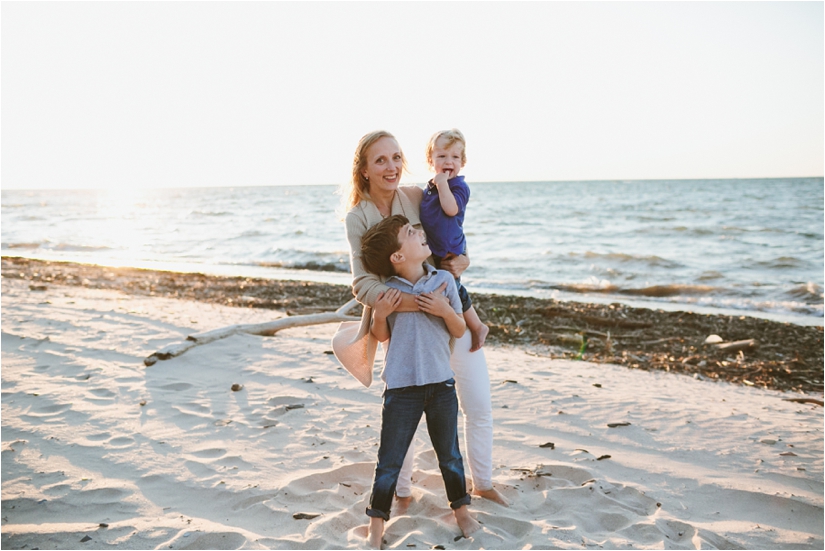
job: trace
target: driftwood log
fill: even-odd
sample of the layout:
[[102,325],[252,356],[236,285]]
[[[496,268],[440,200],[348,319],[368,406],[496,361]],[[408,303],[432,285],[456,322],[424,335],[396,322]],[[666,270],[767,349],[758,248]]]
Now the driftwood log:
[[305,326],[347,321],[356,321],[361,318],[347,315],[358,304],[356,299],[352,299],[335,311],[315,314],[291,316],[263,323],[253,324],[236,324],[188,336],[183,342],[172,343],[161,350],[150,355],[143,361],[146,366],[150,366],[161,360],[165,360],[179,356],[194,347],[205,344],[240,333],[264,336],[271,336],[282,329]]
[[731,342],[726,342],[718,343],[713,345],[716,349],[722,352],[730,352],[747,351],[756,349],[759,345],[758,341],[755,339],[746,339],[748,340],[743,340]]

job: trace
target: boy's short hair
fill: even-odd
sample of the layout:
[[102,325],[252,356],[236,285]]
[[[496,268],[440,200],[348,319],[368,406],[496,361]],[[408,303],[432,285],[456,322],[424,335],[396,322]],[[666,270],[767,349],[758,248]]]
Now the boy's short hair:
[[432,135],[426,147],[426,158],[429,166],[433,167],[432,154],[437,141],[441,138],[447,139],[447,148],[458,142],[462,144],[462,155],[461,157],[462,165],[466,164],[466,141],[462,133],[458,129],[452,128],[454,129],[439,131]]
[[367,271],[376,275],[388,277],[395,275],[396,273],[390,257],[401,248],[398,238],[400,230],[410,221],[402,215],[394,215],[384,219],[369,229],[363,236],[361,242],[361,259]]

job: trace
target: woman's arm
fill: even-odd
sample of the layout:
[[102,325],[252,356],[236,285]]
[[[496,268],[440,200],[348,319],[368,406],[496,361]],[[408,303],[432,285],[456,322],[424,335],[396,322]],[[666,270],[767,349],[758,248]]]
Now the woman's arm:
[[345,218],[346,235],[350,248],[350,262],[353,279],[352,286],[354,295],[360,304],[373,307],[380,294],[388,291],[389,287],[384,284],[379,277],[368,272],[364,267],[360,256],[361,240],[367,229],[365,220],[351,211]]
[[[354,295],[360,304],[373,307],[381,294],[387,292],[390,288],[383,283],[379,277],[368,272],[363,265],[360,254],[361,242],[362,237],[367,230],[366,223],[362,218],[351,212],[346,217],[346,233],[350,248],[350,260],[353,279],[352,287]],[[405,312],[419,311],[418,305],[413,294],[402,293],[401,301],[394,311]]]

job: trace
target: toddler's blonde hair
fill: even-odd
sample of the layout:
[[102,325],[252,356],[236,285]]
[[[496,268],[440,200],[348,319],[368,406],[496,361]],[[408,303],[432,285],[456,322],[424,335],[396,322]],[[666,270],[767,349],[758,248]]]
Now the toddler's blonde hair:
[[434,165],[432,159],[432,155],[437,141],[443,137],[447,142],[446,147],[450,147],[456,142],[461,143],[462,147],[462,156],[461,154],[462,168],[466,163],[466,141],[462,133],[458,129],[452,128],[454,129],[439,131],[432,135],[426,147],[426,155],[427,163],[431,169]]

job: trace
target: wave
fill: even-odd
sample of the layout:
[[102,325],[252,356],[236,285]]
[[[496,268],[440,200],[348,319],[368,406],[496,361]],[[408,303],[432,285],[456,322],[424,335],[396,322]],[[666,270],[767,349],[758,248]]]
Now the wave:
[[601,293],[648,297],[669,297],[689,295],[707,295],[720,289],[711,286],[680,284],[657,285],[640,288],[623,288],[604,280],[597,282],[591,282],[553,285],[549,288],[575,293]]
[[322,262],[311,260],[302,262],[298,261],[294,262],[257,262],[253,265],[264,267],[281,268],[327,272],[337,272],[350,273],[349,263],[333,262]]
[[712,271],[706,271],[699,275],[697,278],[698,281],[708,281],[712,280],[723,279],[725,275],[717,271],[710,270]]
[[2,249],[24,249],[31,250],[38,249],[65,252],[92,252],[110,250],[111,248],[107,246],[93,246],[77,245],[65,243],[51,244],[44,242],[22,242],[18,243],[2,243]]
[[190,212],[190,215],[197,217],[215,217],[230,216],[234,213],[225,211],[218,211],[216,212],[212,211],[208,211],[194,210]]
[[806,282],[808,283],[797,285],[785,293],[788,296],[797,299],[805,300],[807,304],[814,303],[821,303],[823,300],[823,287],[813,282]]
[[42,243],[2,243],[2,249],[36,249],[40,247]]
[[111,247],[105,246],[89,246],[60,243],[55,245],[44,247],[55,251],[72,252],[93,252],[100,251],[111,250]]
[[718,290],[718,288],[704,285],[674,284],[658,285],[634,289],[621,289],[618,293],[635,296],[656,297],[668,297],[686,295],[702,295],[709,294]]
[[777,269],[798,268],[804,266],[805,261],[796,257],[790,256],[782,256],[771,260],[760,261],[754,262],[754,266],[765,269]]
[[[678,263],[655,255],[641,256],[643,255],[633,255],[625,253],[598,253],[591,251],[587,251],[581,255],[587,259],[603,259],[625,263],[634,262],[644,263],[650,266],[672,268],[682,266]],[[578,253],[568,253],[572,256],[578,256]]]

